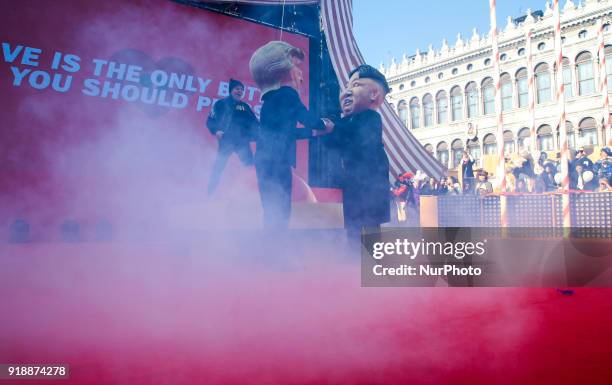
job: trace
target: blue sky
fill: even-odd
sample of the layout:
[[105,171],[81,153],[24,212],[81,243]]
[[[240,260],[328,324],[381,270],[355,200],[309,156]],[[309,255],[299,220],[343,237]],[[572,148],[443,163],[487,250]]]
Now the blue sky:
[[[461,33],[464,39],[471,36],[473,27],[477,28],[480,34],[487,33],[490,27],[489,20],[489,0],[432,0],[426,1],[404,0],[353,0],[354,33],[360,48],[368,63],[377,67],[382,60],[387,65],[392,54],[399,61],[405,51],[410,56],[419,48],[422,52],[426,51],[429,44],[433,44],[435,49],[439,49],[444,38],[448,40],[449,47],[453,45],[456,40],[457,33]],[[497,23],[500,28],[505,26],[507,16],[518,17],[525,14],[529,7],[533,10],[545,10],[545,0],[497,0]],[[561,0],[561,6],[565,5],[565,0]]]

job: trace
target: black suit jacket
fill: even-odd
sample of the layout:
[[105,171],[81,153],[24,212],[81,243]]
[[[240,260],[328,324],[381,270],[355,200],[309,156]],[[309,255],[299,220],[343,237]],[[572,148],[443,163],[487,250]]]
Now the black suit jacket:
[[[258,138],[255,159],[258,164],[273,163],[278,166],[296,166],[296,140],[312,137],[312,129],[323,130],[325,126],[322,120],[308,111],[301,101],[299,95],[295,89],[287,86],[283,86],[278,89],[266,92],[263,96],[263,104],[260,116],[261,125]],[[298,122],[302,123],[306,128],[296,128]]]
[[377,226],[390,220],[389,189],[389,162],[384,148],[382,136],[382,121],[380,116],[376,111],[366,110],[351,116],[343,118],[337,123],[330,137],[330,144],[338,150],[342,161],[343,174],[342,181],[344,218],[346,227],[365,226]]

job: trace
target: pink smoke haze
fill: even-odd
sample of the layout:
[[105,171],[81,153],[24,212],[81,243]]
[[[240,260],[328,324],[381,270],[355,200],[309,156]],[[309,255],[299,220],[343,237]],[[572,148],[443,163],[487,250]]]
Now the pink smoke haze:
[[[54,50],[81,56],[81,66],[68,93],[14,86],[10,66],[26,66],[1,62],[2,126],[0,133],[0,220],[5,235],[13,220],[20,218],[31,224],[31,243],[15,244],[0,241],[0,363],[65,363],[70,365],[70,380],[18,381],[0,380],[2,384],[210,384],[282,385],[291,384],[609,384],[612,358],[612,306],[609,290],[579,289],[574,296],[563,296],[551,289],[361,288],[358,256],[347,253],[342,232],[296,232],[286,236],[258,234],[261,213],[253,169],[242,166],[234,156],[225,170],[218,193],[209,200],[204,195],[217,145],[204,126],[209,107],[197,112],[193,94],[186,109],[167,109],[82,94],[82,81],[93,76],[92,59],[135,58],[147,70],[166,66],[213,81],[204,96],[217,99],[219,83],[235,76],[252,88],[247,62],[255,48],[278,37],[278,30],[168,1],[25,1],[0,3],[0,39],[8,44],[42,48],[40,70],[47,70]],[[68,218],[81,224],[81,242],[60,242],[59,225]],[[95,225],[104,218],[112,225],[112,242],[96,242]],[[308,52],[308,39],[285,32],[284,39]],[[307,147],[301,144],[297,173],[305,179]],[[295,195],[298,201],[308,195],[302,190]],[[251,104],[259,104],[257,93]]]
[[254,244],[215,242],[216,236],[195,242],[87,244],[2,245],[0,285],[3,295],[0,358],[1,362],[61,362],[71,364],[71,384],[235,384],[340,384],[407,383],[536,384],[554,378],[557,384],[575,384],[582,378],[601,379],[611,355],[609,328],[604,327],[612,319],[609,290],[581,289],[573,297],[564,297],[549,289],[360,288],[359,266],[334,245],[339,241],[331,237],[304,237],[276,246],[271,242],[259,247],[254,236],[243,238]]

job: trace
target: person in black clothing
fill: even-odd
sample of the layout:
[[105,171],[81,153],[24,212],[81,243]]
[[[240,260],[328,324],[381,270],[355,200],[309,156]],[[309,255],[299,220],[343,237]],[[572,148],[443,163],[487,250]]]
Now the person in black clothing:
[[542,150],[539,156],[537,164],[538,163],[543,169],[544,167],[544,166],[547,162],[548,155],[547,152],[543,151]]
[[448,176],[446,179],[446,195],[461,195],[461,192],[460,187],[457,181],[454,177]]
[[597,182],[592,171],[584,168],[582,162],[576,162],[575,169],[575,173],[570,176],[570,189],[575,190],[590,191],[594,191],[597,187]]
[[[310,138],[319,134],[328,132],[334,126],[330,121],[321,119],[310,113],[303,104],[298,93],[302,80],[302,73],[299,67],[304,59],[304,54],[300,49],[281,41],[271,41],[255,51],[251,58],[249,65],[253,78],[261,90],[263,103],[260,116],[260,131],[256,143],[255,166],[263,212],[264,229],[282,230],[288,228],[291,210],[292,167],[296,166],[296,140]],[[299,121],[305,128],[296,128]]]
[[390,209],[388,201],[389,171],[389,162],[384,148],[382,136],[383,132],[381,116],[375,110],[380,107],[390,89],[385,78],[378,70],[368,65],[362,65],[350,71],[349,82],[340,97],[340,101],[343,117],[336,125],[331,135],[330,144],[338,150],[342,161],[343,171],[342,185],[344,222],[349,240],[353,242],[359,239],[362,227],[375,228],[390,220]]
[[571,165],[574,171],[576,167],[579,163],[582,167],[583,171],[592,171],[593,167],[593,163],[586,155],[585,151],[583,147],[580,147],[576,153],[575,158]]
[[448,191],[449,191],[448,184],[447,180],[451,178],[449,177],[442,177],[439,182],[437,188],[435,192],[435,195],[447,195]]
[[210,132],[217,137],[219,144],[218,153],[211,174],[208,187],[208,194],[211,195],[215,190],[219,182],[223,169],[224,169],[231,154],[235,152],[244,165],[249,166],[253,165],[253,155],[248,141],[254,137],[257,125],[257,120],[249,105],[241,100],[244,93],[244,84],[237,80],[230,79],[229,85],[230,95],[227,97],[216,102],[213,107],[207,119],[207,126]]
[[420,195],[439,195],[437,194],[438,188],[439,186],[437,181],[435,178],[431,177],[430,179],[429,177],[421,187],[420,191]]
[[555,167],[552,163],[548,162],[549,163],[544,163],[544,171],[540,174],[539,179],[545,191],[554,191],[557,189],[557,185],[554,179],[555,173]]
[[512,172],[518,182],[519,176],[522,174],[531,178],[535,178],[534,167],[534,162],[532,157],[530,153],[526,150],[522,150],[520,153],[520,157],[515,161],[516,167],[512,168]]
[[473,185],[474,179],[474,173],[473,168],[475,161],[471,156],[468,151],[463,151],[462,159],[461,163],[462,175],[462,179],[464,184],[468,183]]

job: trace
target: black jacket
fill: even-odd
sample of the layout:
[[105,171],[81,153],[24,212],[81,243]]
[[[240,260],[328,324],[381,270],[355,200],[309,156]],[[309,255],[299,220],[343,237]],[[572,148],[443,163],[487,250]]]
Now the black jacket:
[[523,158],[525,159],[521,167],[517,167],[512,170],[512,172],[516,179],[518,180],[521,174],[523,174],[529,177],[535,177],[533,161],[531,158]]
[[593,166],[593,163],[588,157],[584,156],[583,157],[574,159],[574,160],[571,164],[571,170],[575,172],[575,168],[578,164],[582,165],[583,169],[583,171],[588,171],[592,170]]
[[544,173],[540,174],[539,179],[542,183],[543,185],[544,191],[554,191],[557,189],[557,185],[555,181],[554,180],[554,174],[550,174],[546,172],[542,172]]
[[[287,86],[283,86],[278,89],[266,92],[263,96],[263,104],[260,115],[261,123],[255,157],[257,162],[272,162],[278,165],[289,165],[296,167],[296,140],[312,137],[312,129],[323,130],[325,126],[322,120],[315,115],[310,113],[302,103],[296,90]],[[302,123],[306,128],[296,128],[298,122]]]
[[343,118],[337,123],[330,138],[330,144],[338,150],[342,161],[343,171],[342,185],[344,218],[346,227],[359,226],[375,226],[390,221],[390,209],[388,197],[389,175],[389,162],[384,147],[382,137],[382,121],[380,116],[376,111],[366,110],[351,116]]
[[475,162],[473,159],[469,158],[468,159],[464,161],[463,159],[461,162],[462,172],[462,176],[468,178],[472,178],[474,177],[473,166]]
[[[583,179],[583,188],[579,190],[578,185],[579,177],[577,173],[574,173],[574,174],[570,176],[570,189],[577,190],[589,191],[593,191],[597,189],[597,183],[594,176],[594,178],[590,181],[586,183]],[[584,175],[584,170],[583,173]]]
[[221,139],[221,144],[247,142],[254,139],[258,123],[256,118],[249,105],[241,101],[236,101],[230,96],[217,101],[214,105],[207,119],[207,126],[210,132],[214,135],[219,131],[223,131],[224,135]]

